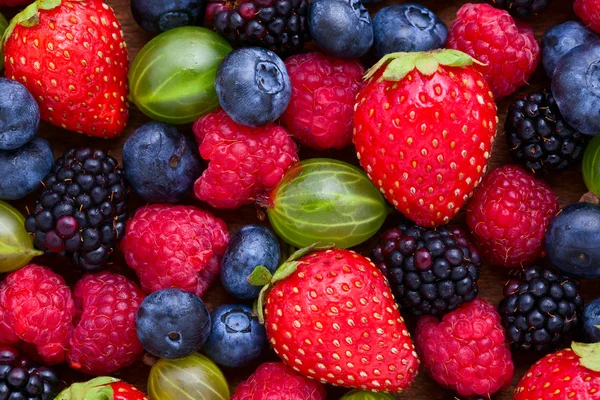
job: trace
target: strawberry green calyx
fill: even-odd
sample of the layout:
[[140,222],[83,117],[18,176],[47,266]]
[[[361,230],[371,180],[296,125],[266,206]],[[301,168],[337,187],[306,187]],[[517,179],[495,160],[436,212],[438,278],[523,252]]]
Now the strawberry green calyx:
[[295,272],[299,264],[299,259],[311,253],[335,248],[335,244],[330,244],[322,245],[317,242],[308,247],[300,249],[294,252],[286,261],[281,264],[274,274],[271,274],[265,266],[257,266],[253,272],[249,275],[247,279],[250,284],[254,286],[263,286],[260,292],[257,300],[254,305],[254,310],[261,324],[264,324],[264,306],[268,292],[279,282],[285,279]]
[[485,65],[467,54],[457,50],[447,49],[424,52],[403,52],[387,54],[368,71],[365,76],[366,80],[370,79],[376,72],[385,67],[382,78],[388,81],[398,81],[404,78],[410,72],[416,69],[421,73],[425,75],[431,75],[435,73],[440,65],[454,67],[463,67],[470,66],[474,64]]
[[[6,30],[9,24],[5,17],[0,13],[0,38],[2,38],[4,33]],[[0,72],[2,72],[3,71],[4,59],[2,48],[2,41],[0,41]]]
[[118,382],[121,380],[111,377],[98,377],[86,382],[72,384],[71,386],[61,392],[54,400],[112,400],[114,397],[114,392],[111,384]]
[[580,361],[581,365],[591,370],[596,372],[600,372],[600,343],[583,343],[573,342],[571,347],[574,353],[580,357]]
[[37,26],[39,23],[40,10],[51,10],[61,5],[64,0],[37,0],[27,7],[12,19],[8,27],[4,33],[2,43],[5,43],[11,35],[17,24],[27,27]]

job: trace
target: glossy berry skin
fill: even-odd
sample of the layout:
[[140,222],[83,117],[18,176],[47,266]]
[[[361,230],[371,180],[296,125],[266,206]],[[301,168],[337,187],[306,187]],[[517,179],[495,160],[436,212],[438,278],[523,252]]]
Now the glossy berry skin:
[[368,10],[362,4],[360,0],[311,0],[308,11],[308,24],[310,32],[318,47],[327,55],[340,59],[353,59],[361,57],[367,53],[373,44],[373,27]]
[[283,61],[272,51],[257,47],[235,49],[225,57],[219,66],[215,83],[215,87],[221,106],[236,123],[251,127],[260,127],[272,122],[279,118],[286,108],[291,98],[291,82]]
[[559,348],[567,342],[575,332],[581,319],[583,300],[579,292],[579,284],[573,279],[558,274],[551,270],[534,266],[530,266],[521,271],[520,277],[509,280],[506,284],[504,290],[504,297],[499,306],[499,312],[502,318],[502,322],[507,331],[507,340],[515,350],[541,352]]
[[498,99],[510,95],[527,82],[539,63],[540,55],[539,46],[530,27],[522,23],[517,24],[511,16],[505,11],[497,9],[488,4],[464,4],[457,14],[457,18],[451,26],[447,47],[465,52],[486,65],[477,65],[475,68],[482,73],[490,86],[495,98]]
[[[302,374],[321,381],[347,387],[398,393],[410,386],[418,371],[418,358],[405,325],[384,276],[368,259],[348,250],[326,250],[312,253],[300,259],[296,271],[275,285],[266,296],[265,325],[272,347],[285,363]],[[370,360],[366,364],[363,359]]]
[[559,210],[558,201],[546,183],[514,165],[506,165],[494,170],[485,177],[468,206],[466,213],[467,223],[475,239],[477,246],[485,260],[492,264],[513,268],[521,267],[535,262],[544,256],[543,237],[551,219]]
[[549,0],[487,0],[490,4],[494,5],[494,7],[505,10],[516,17],[525,19],[537,15],[545,9],[551,1]]
[[597,245],[599,239],[600,221],[600,206],[584,202],[568,204],[550,222],[546,231],[544,241],[549,261],[556,267],[566,274],[585,279],[594,279],[600,277],[600,250]]
[[[600,399],[600,393],[597,388],[600,384],[600,374],[581,365],[580,358],[570,349],[564,349],[548,355],[536,362],[525,374],[515,390],[513,400],[527,400],[550,399],[562,399],[595,400]],[[561,394],[558,398],[556,393]]]
[[595,32],[600,33],[600,8],[596,0],[574,0],[574,10],[578,17],[582,20],[585,25]]
[[[39,23],[26,27],[18,23],[7,37],[4,47],[5,75],[11,79],[21,82],[31,93],[38,102],[42,119],[64,129],[102,138],[112,138],[122,134],[128,119],[127,90],[128,55],[120,25],[112,9],[102,0],[89,0],[85,2],[74,0],[61,0],[59,5],[48,10],[37,10]],[[17,21],[31,16],[26,14],[17,16]]]
[[586,342],[593,343],[600,342],[600,328],[597,326],[600,325],[600,299],[595,299],[585,305],[582,318],[583,322],[583,332]]
[[182,26],[197,25],[201,23],[204,6],[204,0],[172,0],[168,1],[152,0],[131,0],[131,7],[132,14],[137,23],[145,30],[154,33],[159,33]]
[[128,137],[123,147],[122,154],[125,176],[134,192],[146,202],[155,203],[176,203],[180,201],[191,192],[195,180],[201,174],[202,164],[195,142],[190,138],[179,132],[175,126],[157,122],[150,122],[141,126]]
[[290,103],[281,117],[281,122],[300,144],[318,150],[325,150],[330,148],[341,149],[350,144],[352,139],[352,123],[355,99],[362,85],[363,80],[364,68],[357,60],[340,60],[314,52],[291,56],[285,62],[292,84],[292,94]]
[[38,105],[33,97],[24,86],[17,82],[4,78],[0,78],[0,150],[13,150],[22,146],[31,140],[35,135],[38,128],[40,117]]
[[238,385],[236,392],[232,395],[231,400],[248,400],[274,398],[284,398],[287,400],[326,400],[326,394],[325,387],[317,381],[304,377],[282,363],[271,362],[262,364],[247,380]]
[[52,151],[48,142],[44,139],[37,137],[19,148],[11,151],[4,151],[0,150],[0,176],[2,176],[0,183],[0,199],[5,200],[17,200],[36,190],[42,186],[41,182],[50,171],[54,162],[54,157]]
[[136,329],[137,335],[142,345],[148,352],[157,357],[170,359],[187,357],[200,349],[204,344],[210,334],[211,318],[203,301],[195,294],[179,289],[171,288],[154,292],[145,298],[137,311],[136,320]]
[[595,33],[578,21],[570,21],[551,27],[544,35],[542,39],[542,60],[545,71],[549,78],[552,78],[556,66],[559,60],[572,49],[595,39],[598,37]]
[[9,346],[0,345],[0,398],[5,399],[20,399],[51,400],[55,398],[60,381],[58,376],[53,370],[30,361],[21,355],[18,350]]
[[273,274],[279,265],[281,253],[279,243],[276,236],[266,227],[259,225],[248,225],[243,227],[231,237],[221,262],[221,281],[226,290],[236,298],[244,300],[251,300],[258,297],[261,288],[250,284],[247,279],[257,266],[264,266]]
[[297,161],[297,146],[283,127],[272,124],[259,128],[252,128],[237,124],[223,111],[219,110],[207,115],[196,122],[193,128],[199,147],[201,157],[208,162],[208,167],[196,182],[194,189],[196,197],[215,208],[234,209],[255,200],[257,196],[274,188],[281,180],[286,170]]
[[505,334],[494,306],[481,299],[477,299],[472,302],[463,304],[460,308],[445,316],[441,322],[432,316],[422,317],[418,322],[416,334],[416,344],[426,370],[432,378],[442,386],[453,390],[463,397],[480,396],[487,398],[502,388],[509,385],[513,376],[514,368],[509,347],[505,342]]
[[29,264],[21,269],[8,274],[0,284],[0,344],[16,344],[20,341],[32,346],[46,364],[51,365],[63,362],[73,333],[72,321],[75,316],[76,310],[70,289],[66,285],[63,278],[46,267],[33,264]]
[[121,275],[105,271],[97,274],[88,274],[78,281],[73,290],[73,295],[77,312],[75,319],[75,329],[71,338],[67,359],[70,367],[91,375],[106,375],[111,374],[121,368],[129,366],[135,362],[143,354],[143,348],[137,337],[135,321],[136,314],[145,296],[139,287],[133,282]]
[[210,335],[202,350],[209,358],[219,365],[229,368],[237,368],[245,366],[259,359],[268,347],[268,343],[264,326],[259,322],[257,317],[252,315],[252,308],[246,305],[237,305],[222,305],[214,309],[210,314],[212,323],[210,329]]
[[374,47],[376,55],[380,58],[387,54],[397,52],[410,52],[434,50],[444,46],[448,36],[448,29],[444,22],[428,8],[418,4],[402,4],[385,7],[378,11],[373,20],[374,38]]

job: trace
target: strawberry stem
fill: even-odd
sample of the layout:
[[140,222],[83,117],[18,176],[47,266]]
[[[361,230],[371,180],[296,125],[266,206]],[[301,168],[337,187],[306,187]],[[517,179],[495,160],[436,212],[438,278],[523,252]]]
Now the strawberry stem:
[[72,384],[71,386],[61,392],[55,399],[58,400],[111,400],[114,398],[114,393],[111,384],[119,381],[119,379],[108,377],[99,377],[85,382]]

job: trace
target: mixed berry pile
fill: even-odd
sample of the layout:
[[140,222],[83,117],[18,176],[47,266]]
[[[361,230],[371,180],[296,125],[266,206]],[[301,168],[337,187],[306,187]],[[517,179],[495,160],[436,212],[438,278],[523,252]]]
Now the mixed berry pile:
[[[545,0],[489,0],[484,3],[461,3],[455,15],[440,15],[423,5],[389,0],[130,0],[132,19],[153,36],[136,55],[127,48],[121,22],[105,0],[0,0],[0,34],[0,274],[0,400],[327,400],[390,400],[400,393],[411,398],[418,373],[425,374],[438,385],[427,393],[445,399],[600,399],[600,299],[583,298],[582,284],[600,278],[600,95],[600,5],[597,0],[574,0],[572,7],[579,20],[565,21],[538,35],[531,22],[571,8]],[[580,175],[588,189],[579,202],[567,204],[552,188]],[[517,367],[526,360],[539,360],[526,372]],[[136,382],[121,381],[125,371],[135,371]],[[544,84],[527,88],[535,78]]]

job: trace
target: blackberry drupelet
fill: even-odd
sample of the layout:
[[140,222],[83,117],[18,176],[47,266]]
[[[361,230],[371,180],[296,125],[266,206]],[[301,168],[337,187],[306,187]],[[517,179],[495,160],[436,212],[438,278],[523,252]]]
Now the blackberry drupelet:
[[253,0],[240,2],[236,1],[225,0],[223,6],[215,9],[213,17],[213,22],[215,30],[226,38],[233,46],[258,46],[267,48],[283,57],[300,52],[305,42],[310,41],[310,34],[307,20],[308,0]]
[[105,265],[112,251],[124,234],[127,216],[126,203],[128,190],[124,180],[123,170],[118,167],[118,162],[103,151],[87,148],[69,149],[56,161],[49,175],[45,177],[41,195],[35,206],[34,212],[28,216],[24,227],[35,237],[36,245],[42,250],[70,255],[75,265],[87,272],[97,271]]
[[532,92],[525,97],[514,102],[509,108],[505,124],[506,136],[512,158],[521,164],[527,169],[537,173],[563,170],[581,161],[586,147],[590,138],[571,127],[563,118],[553,97],[550,92]]
[[521,18],[529,18],[537,15],[545,9],[551,1],[549,0],[486,0],[496,8],[504,9],[514,16]]
[[507,339],[515,349],[526,351],[530,350],[539,352],[551,350],[559,346],[569,339],[572,330],[577,327],[583,306],[583,301],[579,291],[579,285],[577,281],[549,270],[536,266],[531,266],[524,269],[519,278],[509,280],[506,284],[504,290],[504,297],[499,306],[499,312],[506,330]]
[[426,229],[405,221],[397,227],[384,232],[378,244],[372,251],[372,258],[378,267],[387,277],[396,299],[403,311],[418,316],[429,314],[440,316],[455,309],[463,303],[473,300],[477,296],[478,290],[477,282],[482,262],[480,255],[463,230],[457,227],[440,227],[436,229]]
[[2,345],[0,348],[0,399],[5,400],[49,400],[54,399],[60,382],[58,376],[50,369],[30,362],[26,359],[21,357],[18,351],[8,346]]

